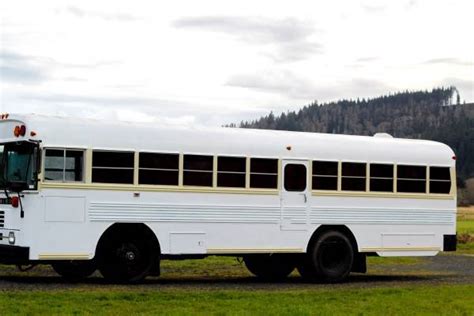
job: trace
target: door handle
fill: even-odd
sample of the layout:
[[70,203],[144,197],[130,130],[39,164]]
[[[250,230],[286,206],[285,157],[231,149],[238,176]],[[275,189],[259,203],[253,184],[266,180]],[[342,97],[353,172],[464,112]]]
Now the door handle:
[[302,193],[302,195],[304,198],[304,202],[307,203],[307,197],[306,193]]

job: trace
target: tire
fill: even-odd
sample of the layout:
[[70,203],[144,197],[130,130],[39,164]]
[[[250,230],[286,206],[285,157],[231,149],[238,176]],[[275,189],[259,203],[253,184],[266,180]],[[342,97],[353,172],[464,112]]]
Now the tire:
[[113,235],[108,238],[100,248],[100,259],[99,270],[105,279],[114,283],[135,283],[144,279],[159,262],[159,254],[152,239],[147,236],[139,236],[134,237],[123,231],[122,233]]
[[344,281],[350,273],[354,262],[354,250],[351,242],[346,235],[338,231],[327,231],[322,234],[310,248],[306,256],[297,268],[302,277],[310,281],[317,281],[329,283],[336,283]]
[[251,255],[244,257],[244,261],[246,266],[249,271],[257,277],[263,280],[271,281],[275,281],[282,280],[289,276],[295,268],[295,264],[291,257],[279,254],[274,254],[270,255]]
[[60,261],[52,263],[51,265],[55,272],[62,276],[64,278],[70,281],[79,281],[84,279],[88,277],[94,273],[97,268],[95,260],[86,260],[82,261],[76,260],[78,261]]

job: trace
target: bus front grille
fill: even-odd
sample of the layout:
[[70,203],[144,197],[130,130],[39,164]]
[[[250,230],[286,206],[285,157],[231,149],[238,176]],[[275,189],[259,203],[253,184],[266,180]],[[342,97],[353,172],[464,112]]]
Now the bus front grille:
[[0,211],[0,227],[4,227],[4,221],[5,211]]

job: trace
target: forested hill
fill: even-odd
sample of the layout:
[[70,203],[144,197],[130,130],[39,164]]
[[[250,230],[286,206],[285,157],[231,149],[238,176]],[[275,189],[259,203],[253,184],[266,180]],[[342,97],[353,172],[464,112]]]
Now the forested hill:
[[[459,98],[455,87],[439,88],[430,91],[404,92],[370,99],[346,100],[321,104],[315,102],[296,112],[289,112],[276,116],[272,113],[255,121],[239,123],[241,128],[255,128],[344,134],[363,135],[372,135],[378,132],[387,132],[395,137],[428,139],[439,141],[447,144],[453,148],[458,158],[458,176],[463,180],[474,176],[474,104],[459,104]],[[456,96],[458,101],[453,102]]]

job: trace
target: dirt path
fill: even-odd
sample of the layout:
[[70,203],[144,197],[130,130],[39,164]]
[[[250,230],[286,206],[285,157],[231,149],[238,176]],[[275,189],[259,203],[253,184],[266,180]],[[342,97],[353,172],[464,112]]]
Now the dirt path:
[[254,290],[258,289],[275,290],[296,288],[301,289],[319,287],[350,288],[399,286],[423,284],[474,284],[474,255],[441,255],[434,257],[422,258],[415,264],[380,264],[369,266],[369,274],[352,274],[347,283],[332,285],[306,283],[296,275],[289,278],[286,282],[274,283],[260,282],[256,279],[243,272],[239,275],[240,271],[229,276],[209,274],[205,271],[199,271],[194,274],[187,274],[183,276],[167,275],[166,271],[160,278],[147,278],[142,284],[125,286],[108,284],[97,274],[80,283],[68,283],[58,276],[47,266],[40,266],[31,271],[24,273],[17,271],[15,267],[9,266],[0,266],[0,291],[19,290],[44,290],[102,288],[120,288],[150,290],[181,288],[205,290],[230,289]]

